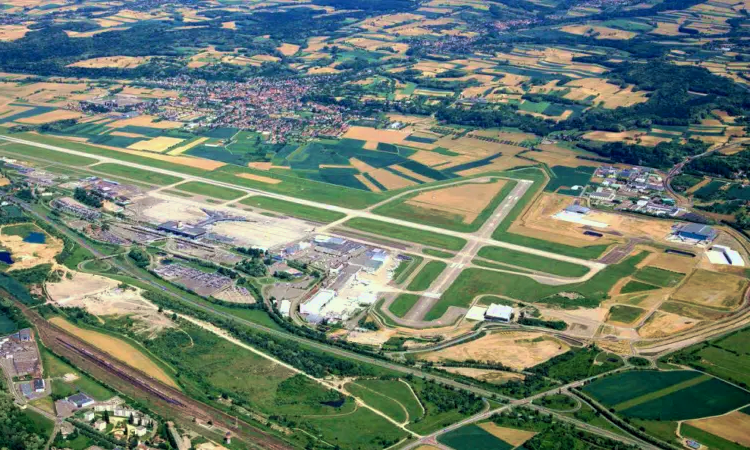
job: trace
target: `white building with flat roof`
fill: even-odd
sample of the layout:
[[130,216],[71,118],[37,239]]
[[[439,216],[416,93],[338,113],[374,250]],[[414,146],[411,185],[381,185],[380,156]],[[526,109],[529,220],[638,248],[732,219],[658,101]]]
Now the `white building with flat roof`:
[[485,318],[488,320],[495,320],[505,322],[510,322],[513,314],[513,308],[509,306],[496,304],[492,304],[485,313]]
[[327,289],[322,289],[317,293],[308,301],[300,305],[300,313],[304,314],[321,315],[322,309],[336,296],[335,291]]

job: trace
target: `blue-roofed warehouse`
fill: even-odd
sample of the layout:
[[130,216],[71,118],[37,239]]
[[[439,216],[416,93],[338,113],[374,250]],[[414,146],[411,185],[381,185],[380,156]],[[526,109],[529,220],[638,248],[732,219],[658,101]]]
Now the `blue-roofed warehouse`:
[[677,235],[681,238],[699,241],[713,241],[717,237],[718,233],[710,226],[698,224],[689,224],[684,226],[677,231]]

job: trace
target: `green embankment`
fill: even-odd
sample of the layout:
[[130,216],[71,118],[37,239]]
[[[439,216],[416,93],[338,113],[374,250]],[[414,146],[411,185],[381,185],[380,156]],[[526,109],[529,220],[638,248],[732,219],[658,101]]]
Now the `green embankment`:
[[397,297],[389,307],[389,311],[398,317],[403,318],[414,305],[416,304],[420,297],[419,295],[402,293]]

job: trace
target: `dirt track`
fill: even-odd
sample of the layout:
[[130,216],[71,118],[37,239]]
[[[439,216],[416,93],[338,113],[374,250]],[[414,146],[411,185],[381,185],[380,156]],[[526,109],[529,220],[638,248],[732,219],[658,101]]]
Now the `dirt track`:
[[186,425],[196,419],[204,423],[211,421],[219,429],[231,430],[233,435],[254,448],[277,450],[293,449],[293,446],[242,421],[235,422],[235,418],[217,409],[188,397],[179,391],[155,380],[143,373],[96,349],[58,327],[48,322],[36,312],[17,302],[16,304],[35,327],[43,344],[55,353],[66,358],[76,366],[125,394],[143,402],[156,412],[166,417],[178,417]]

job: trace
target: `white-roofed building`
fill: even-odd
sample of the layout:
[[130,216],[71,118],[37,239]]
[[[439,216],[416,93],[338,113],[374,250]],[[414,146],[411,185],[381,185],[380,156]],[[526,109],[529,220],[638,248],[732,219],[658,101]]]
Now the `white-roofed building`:
[[279,305],[279,310],[280,314],[284,317],[289,317],[290,315],[291,305],[291,301],[287,300],[282,300]]
[[300,313],[305,314],[320,315],[322,310],[335,296],[335,291],[326,289],[322,289],[309,300],[305,303],[300,305]]
[[510,322],[513,314],[513,308],[505,305],[492,304],[487,310],[485,314],[485,319],[490,320],[495,320],[505,322]]
[[707,253],[707,257],[712,264],[737,266],[744,267],[745,263],[740,253],[728,247],[720,245],[714,245]]

